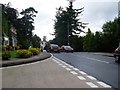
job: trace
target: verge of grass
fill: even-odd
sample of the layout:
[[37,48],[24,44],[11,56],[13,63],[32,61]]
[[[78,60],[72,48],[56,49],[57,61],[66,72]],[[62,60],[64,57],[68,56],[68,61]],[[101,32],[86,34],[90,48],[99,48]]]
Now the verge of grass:
[[10,51],[11,57],[12,58],[16,58],[17,57],[17,53],[15,49],[14,51]]

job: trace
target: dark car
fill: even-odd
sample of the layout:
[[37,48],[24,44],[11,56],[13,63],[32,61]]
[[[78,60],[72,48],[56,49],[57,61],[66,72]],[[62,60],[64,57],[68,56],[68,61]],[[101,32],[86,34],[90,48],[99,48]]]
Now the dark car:
[[118,62],[120,61],[120,45],[114,52],[115,61]]
[[71,46],[67,46],[63,45],[62,47],[61,45],[60,51],[63,52],[73,52],[74,50]]
[[59,54],[60,50],[60,47],[56,44],[50,44],[49,51],[50,52],[58,52]]

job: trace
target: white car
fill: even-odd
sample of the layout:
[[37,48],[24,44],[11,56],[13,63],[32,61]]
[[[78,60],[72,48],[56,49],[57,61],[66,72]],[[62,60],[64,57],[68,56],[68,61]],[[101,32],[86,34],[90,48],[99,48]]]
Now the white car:
[[63,45],[62,47],[61,45],[60,51],[63,52],[73,52],[74,50],[71,46],[67,46]]

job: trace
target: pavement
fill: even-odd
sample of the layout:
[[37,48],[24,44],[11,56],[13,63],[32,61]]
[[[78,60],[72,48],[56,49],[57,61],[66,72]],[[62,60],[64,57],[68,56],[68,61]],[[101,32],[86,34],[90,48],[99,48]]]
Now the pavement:
[[29,63],[20,65],[5,67],[1,68],[2,70],[2,88],[108,88],[112,90],[111,86],[101,81],[100,81],[93,77],[89,75],[85,72],[76,68],[75,67],[70,65],[55,57],[51,56],[50,58],[45,59],[42,61],[38,61],[33,63]]

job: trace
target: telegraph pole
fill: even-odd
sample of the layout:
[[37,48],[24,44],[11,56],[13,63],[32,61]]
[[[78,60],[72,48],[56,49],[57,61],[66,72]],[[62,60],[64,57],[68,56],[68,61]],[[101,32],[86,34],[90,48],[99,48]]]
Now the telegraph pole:
[[[69,18],[68,20],[68,46],[70,44],[69,41],[69,28],[70,30],[69,26],[70,28],[69,22]],[[66,0],[69,1],[70,5],[71,4],[76,0]],[[69,12],[68,14],[70,14]]]

